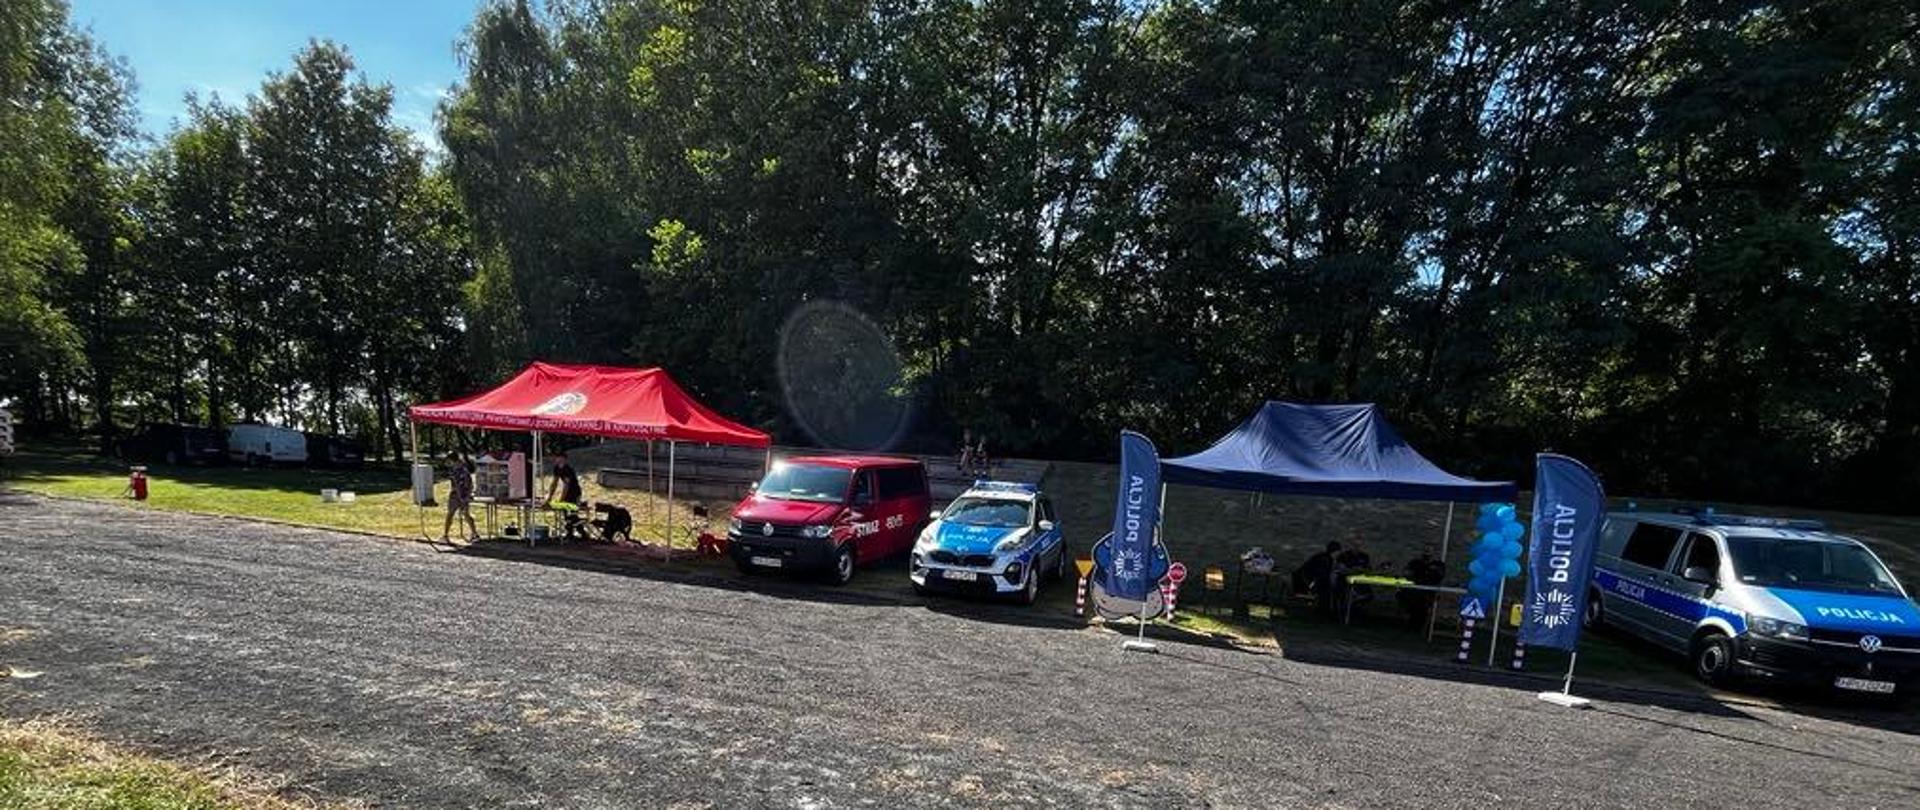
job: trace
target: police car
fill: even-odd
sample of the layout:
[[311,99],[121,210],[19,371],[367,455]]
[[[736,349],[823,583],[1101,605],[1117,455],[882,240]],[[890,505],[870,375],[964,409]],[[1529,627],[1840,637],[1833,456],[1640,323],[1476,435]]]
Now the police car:
[[1874,552],[1855,539],[1829,532],[1819,522],[1715,514],[1710,511],[1665,513],[1610,513],[1602,534],[1585,621],[1589,627],[1609,626],[1688,655],[1697,677],[1721,686],[1739,678],[1812,684],[1851,691],[1903,696],[1920,688],[1920,610]]
[[978,481],[943,510],[933,513],[933,521],[923,530],[910,555],[910,578],[917,592],[941,591],[983,595],[1015,595],[1022,603],[1031,604],[1036,599],[1042,578],[1056,579],[1063,576],[1066,564],[1064,537],[1056,522],[1050,500],[1030,484]]

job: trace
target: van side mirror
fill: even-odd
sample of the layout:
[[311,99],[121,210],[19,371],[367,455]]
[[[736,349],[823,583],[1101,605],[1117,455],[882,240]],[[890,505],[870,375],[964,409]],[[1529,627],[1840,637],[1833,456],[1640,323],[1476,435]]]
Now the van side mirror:
[[759,485],[759,481],[755,481],[748,484],[748,493],[757,493]]
[[1050,520],[1040,520],[1037,525],[1040,531],[1045,532],[1052,531],[1055,527],[1055,523]]
[[1699,584],[1712,585],[1716,584],[1716,576],[1712,570],[1703,566],[1691,566],[1684,569],[1682,576],[1685,580]]

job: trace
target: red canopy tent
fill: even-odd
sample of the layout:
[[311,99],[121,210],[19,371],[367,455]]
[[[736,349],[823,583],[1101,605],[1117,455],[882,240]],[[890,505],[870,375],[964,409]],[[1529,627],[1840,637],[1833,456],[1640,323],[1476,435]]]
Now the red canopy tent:
[[663,369],[551,364],[537,361],[510,380],[493,389],[459,399],[409,408],[410,421],[502,430],[527,431],[533,433],[535,470],[541,469],[541,435],[547,432],[669,442],[668,523],[672,519],[674,447],[682,441],[770,448],[770,435],[725,419],[690,396]]
[[414,406],[408,411],[412,421],[494,429],[565,433],[627,439],[685,441],[765,448],[771,445],[770,435],[725,419],[688,395],[664,370],[656,367],[642,369],[535,362],[515,377],[494,389],[452,401]]

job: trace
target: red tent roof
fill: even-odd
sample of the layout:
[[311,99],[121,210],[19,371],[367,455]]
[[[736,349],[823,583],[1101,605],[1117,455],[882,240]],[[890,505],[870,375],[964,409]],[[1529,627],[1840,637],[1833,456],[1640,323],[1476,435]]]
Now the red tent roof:
[[633,439],[680,440],[768,448],[771,436],[722,417],[689,396],[665,371],[657,367],[640,369],[536,362],[510,380],[494,389],[460,399],[409,408],[413,421],[507,430],[539,431]]

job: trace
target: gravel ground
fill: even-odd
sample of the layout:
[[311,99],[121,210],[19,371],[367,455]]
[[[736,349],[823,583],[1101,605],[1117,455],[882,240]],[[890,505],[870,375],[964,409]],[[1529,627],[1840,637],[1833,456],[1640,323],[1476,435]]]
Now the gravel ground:
[[765,579],[733,587],[437,552],[425,546],[317,531],[0,494],[0,662],[45,675],[0,682],[0,716],[76,716],[97,732],[170,757],[223,762],[284,777],[291,793],[401,807],[634,807],[1061,806],[1170,807],[1573,806],[1910,807],[1920,804],[1920,742],[1910,716],[1837,708],[1802,712],[1619,692],[1583,714],[1549,707],[1518,686],[1463,682],[1443,668],[1397,668],[1167,643],[1159,656],[1124,654],[1108,632],[1060,626],[1012,609],[931,609]]

